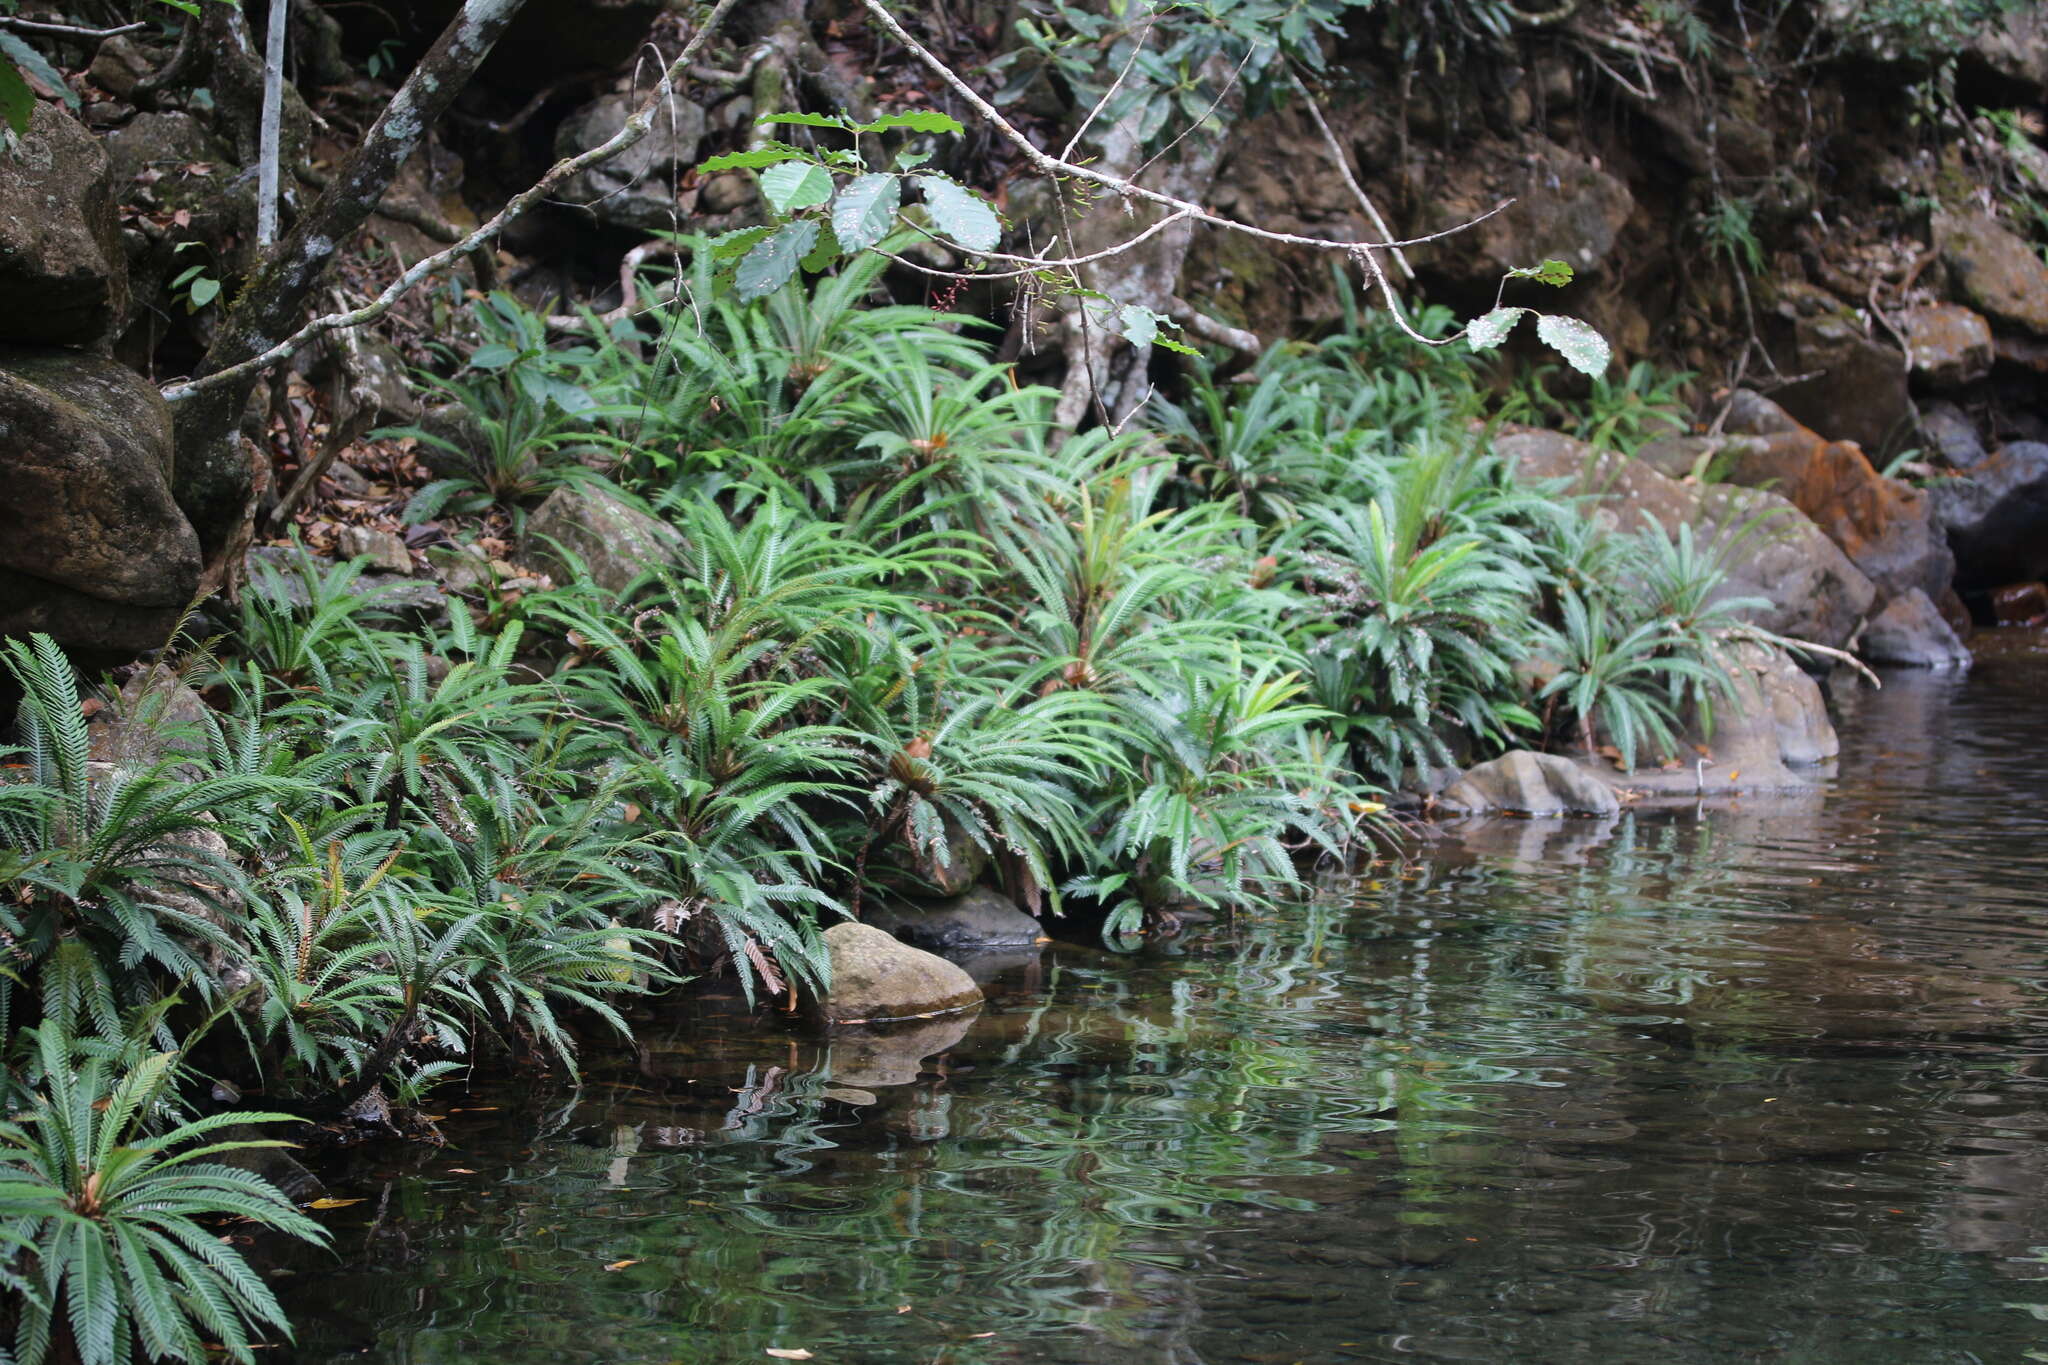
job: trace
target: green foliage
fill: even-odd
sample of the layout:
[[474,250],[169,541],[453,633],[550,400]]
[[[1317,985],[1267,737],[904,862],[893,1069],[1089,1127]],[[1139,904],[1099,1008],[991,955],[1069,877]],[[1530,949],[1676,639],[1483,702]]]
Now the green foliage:
[[178,1053],[155,1053],[115,1080],[104,1058],[73,1054],[60,1030],[47,1024],[36,1036],[44,1083],[25,1112],[0,1127],[0,1279],[19,1299],[13,1358],[26,1365],[54,1359],[111,1365],[142,1357],[200,1365],[214,1348],[243,1365],[252,1363],[258,1332],[290,1333],[273,1293],[241,1255],[208,1225],[230,1217],[316,1243],[327,1235],[261,1177],[215,1159],[235,1152],[291,1144],[231,1136],[241,1125],[289,1121],[287,1114],[227,1113],[174,1124],[155,1137],[150,1132],[174,1102]]

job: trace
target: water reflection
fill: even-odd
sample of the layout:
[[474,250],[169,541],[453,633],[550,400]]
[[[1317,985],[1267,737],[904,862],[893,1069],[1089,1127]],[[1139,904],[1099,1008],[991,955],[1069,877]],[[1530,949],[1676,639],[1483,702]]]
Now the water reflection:
[[2048,1359],[2048,1018],[2039,696],[2048,667],[1987,664],[1966,680],[1900,675],[1882,692],[1842,688],[1845,763],[1826,799],[1631,813],[1614,822],[1496,822],[1462,832],[1407,875],[1359,879],[1288,915],[1221,926],[1137,960],[1067,944],[986,968],[989,1008],[906,1036],[819,1038],[697,1000],[644,1019],[638,1052],[595,1061],[580,1095],[479,1095],[448,1113],[449,1148],[390,1147],[354,1154],[335,1182],[366,1202],[334,1214],[341,1261],[301,1258],[286,1285],[305,1360],[741,1361],[796,1347],[839,1362],[1169,1362],[1402,1360],[1927,1362]]

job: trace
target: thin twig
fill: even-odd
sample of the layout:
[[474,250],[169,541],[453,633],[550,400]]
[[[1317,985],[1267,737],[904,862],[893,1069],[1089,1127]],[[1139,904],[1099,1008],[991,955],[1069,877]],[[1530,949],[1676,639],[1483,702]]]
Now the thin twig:
[[97,29],[33,20],[11,16],[0,16],[0,26],[34,33],[88,40],[100,40],[149,29],[153,26],[145,21],[109,28]]
[[[1360,204],[1375,228],[1382,236],[1391,237],[1392,231],[1352,171],[1349,156],[1327,122],[1318,104],[1299,73],[1290,69],[1290,76],[1303,99],[1346,185]],[[1390,249],[1403,275],[1412,280],[1416,276],[1404,253],[1397,247]]]

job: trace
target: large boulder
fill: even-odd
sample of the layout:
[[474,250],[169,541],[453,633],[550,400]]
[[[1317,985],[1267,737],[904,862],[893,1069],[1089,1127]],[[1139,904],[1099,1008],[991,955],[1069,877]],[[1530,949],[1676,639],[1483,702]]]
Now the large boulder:
[[672,562],[683,545],[680,533],[612,490],[587,482],[558,488],[528,517],[521,542],[521,556],[527,563],[569,571],[579,561],[593,582],[610,591],[619,592],[644,573]]
[[1566,757],[1518,750],[1470,768],[1438,797],[1438,806],[1455,813],[1480,814],[1499,810],[1527,816],[1612,816],[1620,810],[1615,790],[1589,769]]
[[1792,322],[1793,360],[1799,372],[1811,376],[1777,391],[1777,400],[1801,422],[1872,451],[1890,451],[1912,433],[1914,416],[1905,361],[1899,352],[1870,338],[1858,316],[1832,294],[1816,287],[1796,282],[1781,285],[1778,311]]
[[1859,645],[1864,657],[1874,663],[1937,669],[1967,668],[1973,656],[1931,600],[1916,589],[1895,598],[1869,625]]
[[1570,480],[1570,491],[1594,499],[1594,505],[1621,530],[1633,533],[1653,524],[1670,534],[1687,525],[1703,545],[1726,548],[1724,566],[1729,576],[1717,597],[1761,597],[1771,605],[1753,615],[1754,623],[1774,632],[1838,648],[1848,645],[1872,608],[1876,593],[1870,581],[1810,519],[1776,492],[1731,484],[1686,482],[1683,473],[1713,459],[1719,446],[1692,439],[1652,444],[1635,460],[1616,452],[1597,453],[1585,444],[1554,432],[1513,428],[1496,439],[1495,447],[1527,481]]
[[1826,439],[1797,421],[1773,401],[1743,389],[1734,396],[1724,428],[1729,434],[1756,438],[1731,443],[1717,455],[1717,466],[1729,481],[1753,487],[1766,487],[1783,494],[1837,544],[1877,588],[1883,601],[1915,588],[1936,599],[1949,588],[1955,563],[1925,492],[1880,474],[1855,442]]
[[1446,177],[1429,195],[1431,229],[1449,228],[1493,210],[1507,199],[1510,206],[1468,229],[1409,253],[1417,267],[1450,277],[1465,286],[1492,290],[1505,272],[1551,257],[1565,260],[1582,273],[1597,271],[1612,253],[1636,206],[1627,185],[1596,163],[1556,143],[1538,137],[1529,146],[1482,143],[1444,169]]
[[903,944],[884,931],[866,924],[842,921],[822,935],[830,957],[829,985],[818,1001],[819,1012],[833,1025],[870,1024],[944,1016],[977,1007],[983,999],[982,990],[963,969],[937,955]]
[[[679,214],[674,192],[677,176],[697,163],[697,148],[706,130],[706,116],[700,107],[680,98],[664,101],[647,136],[616,157],[580,172],[557,195],[558,200],[586,208],[599,223],[648,233],[676,230]],[[567,158],[596,147],[615,135],[638,106],[638,95],[610,93],[570,115],[558,128],[555,148],[558,158]]]
[[1984,459],[1988,453],[1975,423],[1960,407],[1944,400],[1936,400],[1923,406],[1921,412],[1922,438],[1926,446],[1946,464],[1957,469],[1968,469]]
[[938,952],[973,952],[996,948],[1029,947],[1046,941],[1040,923],[998,892],[978,886],[955,899],[930,903],[890,900],[867,913],[866,922],[908,944]]
[[1979,590],[2048,577],[2048,444],[2018,441],[1974,463],[1961,476],[1931,482],[1928,493],[1956,556],[1958,587]]
[[[1936,391],[1952,391],[1989,376],[1995,356],[1992,328],[1981,315],[1955,304],[1936,303],[1910,308],[1901,316],[1901,328],[1909,345],[1912,373]],[[1841,434],[1854,440],[1855,434],[1843,427]]]
[[0,635],[45,631],[69,647],[92,654],[126,655],[161,645],[198,587],[201,566],[197,538],[170,494],[172,451],[169,412],[154,388],[141,377],[108,359],[63,349],[0,346],[0,531]]
[[2048,6],[2033,4],[2000,7],[1991,18],[1973,25],[1969,41],[1961,54],[1962,66],[1975,86],[1989,88],[1988,98],[2003,104],[2041,103],[2048,95]]
[[37,102],[27,131],[0,170],[0,342],[89,347],[108,339],[127,308],[128,284],[106,154],[88,130],[50,103]]
[[1937,215],[1934,222],[1936,237],[1952,280],[1963,301],[1995,321],[2018,327],[2040,336],[2048,336],[2048,267],[2028,244],[1987,213]]

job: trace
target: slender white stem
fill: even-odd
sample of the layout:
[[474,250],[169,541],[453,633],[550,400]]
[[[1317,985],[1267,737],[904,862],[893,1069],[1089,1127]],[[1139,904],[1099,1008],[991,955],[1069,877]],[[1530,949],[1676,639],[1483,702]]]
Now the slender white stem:
[[284,59],[289,0],[270,0],[265,46],[263,95],[259,139],[259,173],[256,237],[258,247],[270,247],[277,239]]

